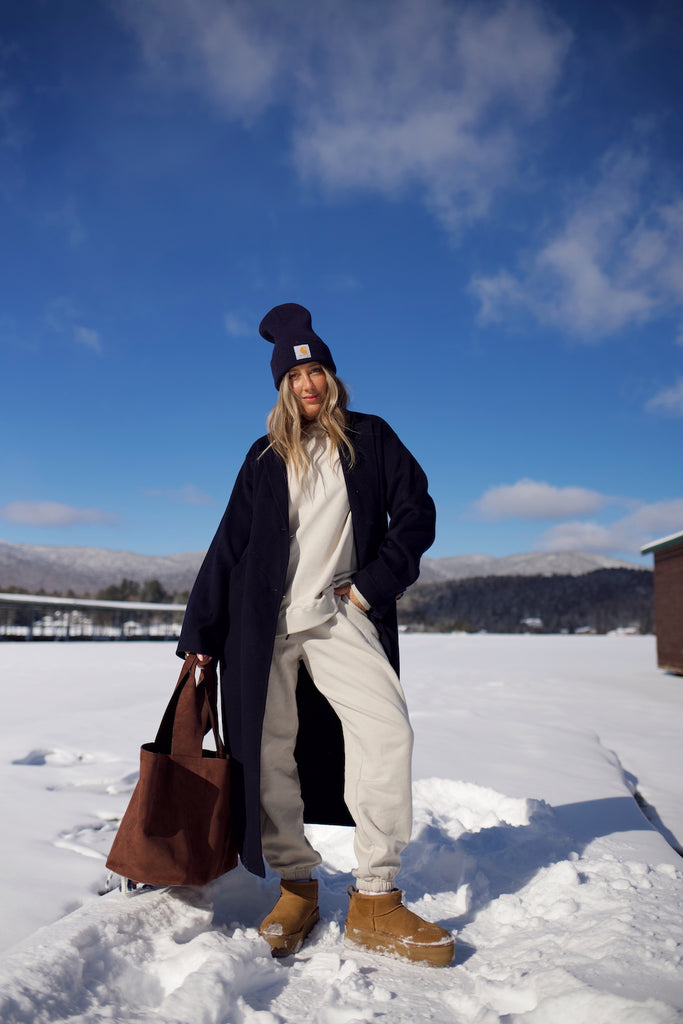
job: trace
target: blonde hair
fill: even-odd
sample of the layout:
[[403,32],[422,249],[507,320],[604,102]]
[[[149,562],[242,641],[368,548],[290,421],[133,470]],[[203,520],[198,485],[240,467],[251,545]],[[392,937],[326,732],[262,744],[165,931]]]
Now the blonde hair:
[[[300,481],[305,478],[310,462],[309,455],[304,444],[309,422],[302,418],[299,403],[290,385],[288,372],[280,382],[278,400],[268,416],[267,425],[271,448],[281,457],[287,466],[293,468],[296,478]],[[327,381],[327,390],[320,412],[313,422],[324,429],[331,441],[330,458],[336,452],[345,455],[352,466],[355,462],[355,452],[347,431],[345,414],[349,399],[347,389],[341,380],[326,367],[321,365]]]

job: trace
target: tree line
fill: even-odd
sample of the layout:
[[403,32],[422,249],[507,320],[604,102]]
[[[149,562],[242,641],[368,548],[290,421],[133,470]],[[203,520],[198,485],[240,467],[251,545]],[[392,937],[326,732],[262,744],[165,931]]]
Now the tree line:
[[157,578],[139,582],[124,577],[119,584],[113,584],[98,590],[94,595],[90,592],[76,592],[72,589],[47,591],[43,588],[32,590],[13,585],[3,587],[0,583],[0,593],[30,595],[38,597],[61,597],[75,599],[79,598],[115,601],[174,604],[185,605],[189,597],[189,590],[179,591],[168,591]]
[[123,601],[130,601],[152,603],[186,604],[189,596],[189,591],[174,592],[166,590],[158,579],[152,579],[142,582],[124,578],[119,584],[111,585],[98,591],[95,596],[98,600]]
[[480,577],[413,586],[398,603],[399,623],[417,630],[513,633],[535,632],[544,633],[576,632],[586,630],[601,633],[620,628],[634,628],[641,633],[654,633],[653,578],[651,573],[635,569],[602,569],[578,576],[565,575],[543,576],[502,576]]

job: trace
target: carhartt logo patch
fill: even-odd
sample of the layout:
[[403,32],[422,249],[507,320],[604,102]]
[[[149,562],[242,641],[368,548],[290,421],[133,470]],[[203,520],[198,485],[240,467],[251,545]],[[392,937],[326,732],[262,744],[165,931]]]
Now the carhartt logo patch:
[[294,346],[294,352],[297,360],[304,359],[304,358],[309,359],[311,358],[310,349],[309,345],[305,344]]

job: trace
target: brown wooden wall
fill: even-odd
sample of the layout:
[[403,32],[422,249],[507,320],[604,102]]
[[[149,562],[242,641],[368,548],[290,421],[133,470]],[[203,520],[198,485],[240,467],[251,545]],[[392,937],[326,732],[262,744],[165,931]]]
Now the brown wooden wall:
[[658,664],[661,668],[683,675],[683,541],[655,552],[654,585],[654,602],[657,643]]

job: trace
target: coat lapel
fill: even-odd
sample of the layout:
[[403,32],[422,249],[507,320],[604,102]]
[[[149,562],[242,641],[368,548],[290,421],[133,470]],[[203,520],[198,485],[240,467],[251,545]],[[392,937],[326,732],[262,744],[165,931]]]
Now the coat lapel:
[[284,526],[289,529],[288,491],[286,470],[282,460],[273,450],[268,450],[260,460],[269,485],[273,498],[275,514]]

